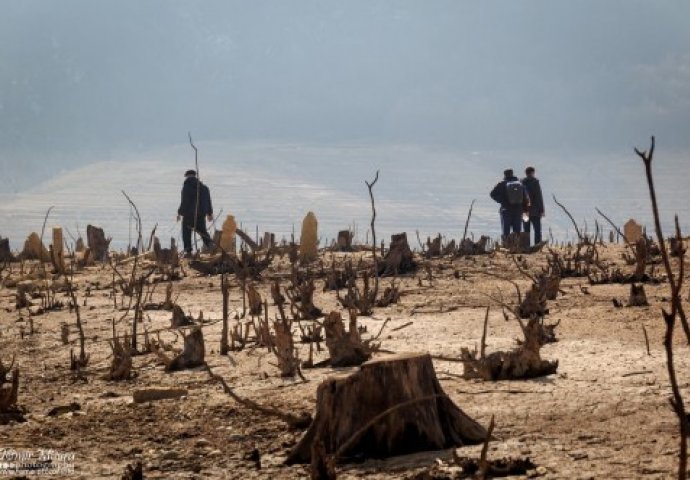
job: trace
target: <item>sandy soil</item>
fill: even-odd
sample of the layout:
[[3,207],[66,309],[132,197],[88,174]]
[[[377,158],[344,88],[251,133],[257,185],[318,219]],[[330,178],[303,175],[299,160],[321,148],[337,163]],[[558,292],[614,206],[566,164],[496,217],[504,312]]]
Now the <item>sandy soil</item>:
[[[284,467],[283,460],[303,432],[289,430],[281,421],[257,413],[232,401],[202,368],[167,374],[154,354],[134,357],[136,378],[117,383],[101,379],[109,366],[111,321],[124,313],[114,310],[109,285],[112,279],[109,266],[96,266],[74,275],[85,326],[90,363],[79,380],[69,368],[70,350],[79,348],[73,315],[67,308],[34,316],[32,335],[27,310],[16,311],[14,288],[0,288],[0,355],[6,366],[15,352],[21,375],[19,404],[26,409],[27,422],[0,426],[0,449],[35,452],[40,448],[73,455],[74,472],[64,478],[119,478],[127,464],[142,460],[146,478],[303,478],[309,475],[305,466]],[[444,391],[467,413],[485,426],[495,414],[496,427],[488,456],[529,457],[539,468],[530,475],[546,478],[668,478],[674,476],[677,457],[677,421],[668,402],[670,394],[662,345],[663,327],[660,308],[668,298],[668,284],[646,286],[651,307],[615,308],[611,298],[628,299],[628,285],[589,286],[586,278],[567,278],[561,284],[562,294],[549,304],[548,323],[561,322],[557,330],[559,341],[542,348],[543,358],[559,360],[558,374],[530,381],[486,382],[463,380],[461,362],[433,361]],[[431,261],[433,277],[430,283],[424,270],[399,280],[403,296],[397,305],[376,309],[374,316],[359,318],[372,336],[388,317],[382,348],[395,352],[416,351],[457,358],[461,348],[478,345],[489,295],[515,303],[515,290],[509,283],[485,272],[496,273],[512,279],[524,288],[529,284],[506,254]],[[226,357],[218,355],[221,311],[220,277],[203,277],[186,267],[187,276],[173,285],[178,304],[196,316],[203,311],[207,361],[241,396],[287,411],[314,411],[316,387],[335,370],[330,368],[304,370],[307,382],[280,378],[274,359],[265,349],[249,348]],[[339,478],[409,478],[432,467],[441,472],[452,458],[449,450],[340,466]],[[490,311],[488,351],[511,348],[522,334],[515,320],[506,321],[497,306]],[[188,388],[187,397],[140,404],[132,402],[132,391],[149,387]],[[170,311],[146,311],[147,329],[169,327]],[[321,292],[322,279],[317,281],[316,305],[327,311],[338,308],[334,292]],[[608,245],[601,250],[608,260],[623,265],[620,246]],[[546,253],[523,256],[531,272],[545,265]],[[78,402],[81,410],[57,416],[46,415],[53,407]],[[287,264],[285,259],[274,263],[264,277],[286,277]],[[688,355],[677,334],[679,372],[688,371]],[[231,291],[231,309],[241,311],[241,297],[236,282]],[[70,345],[62,345],[59,326],[65,321],[71,326]],[[182,338],[167,330],[160,337],[180,348]],[[478,456],[480,446],[457,448],[461,456]],[[164,284],[154,292],[153,301],[163,301]],[[131,319],[131,313],[116,326],[122,333]],[[651,353],[646,351],[642,325],[649,334]],[[685,375],[680,376],[683,392],[689,391]],[[308,346],[300,344],[301,358],[306,358]],[[259,285],[263,295],[267,294],[268,282]],[[62,292],[57,297],[67,304],[69,298]],[[392,330],[409,322],[414,323],[398,331]],[[324,253],[327,265],[334,254]],[[10,276],[17,277],[18,265]]]

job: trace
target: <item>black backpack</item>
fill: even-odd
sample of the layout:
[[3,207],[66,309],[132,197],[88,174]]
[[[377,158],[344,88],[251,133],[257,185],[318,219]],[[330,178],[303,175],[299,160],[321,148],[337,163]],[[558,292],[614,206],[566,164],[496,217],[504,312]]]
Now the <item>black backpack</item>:
[[524,196],[524,185],[518,180],[515,180],[506,182],[507,198],[508,204],[513,205],[522,205]]

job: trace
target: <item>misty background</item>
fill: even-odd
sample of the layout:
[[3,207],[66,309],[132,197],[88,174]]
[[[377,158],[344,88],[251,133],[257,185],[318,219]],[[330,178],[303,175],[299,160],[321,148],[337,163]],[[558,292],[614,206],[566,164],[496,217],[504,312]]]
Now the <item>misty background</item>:
[[[47,207],[55,205],[50,224],[61,223],[74,232],[90,222],[105,227],[117,246],[127,245],[129,206],[120,191],[124,189],[138,204],[148,230],[157,222],[162,236],[178,234],[174,220],[184,169],[193,168],[194,155],[186,139],[190,130],[199,149],[201,177],[211,188],[216,212],[234,213],[250,232],[257,227],[288,236],[309,209],[318,214],[324,238],[355,224],[364,239],[370,213],[365,180],[382,171],[376,190],[382,234],[403,231],[460,236],[470,202],[477,198],[471,229],[477,233],[498,233],[497,206],[487,196],[505,168],[535,165],[547,199],[553,193],[573,211],[578,221],[593,223],[597,205],[622,224],[630,216],[649,223],[649,204],[640,161],[631,148],[648,148],[650,134],[657,137],[656,169],[666,226],[676,211],[688,231],[690,211],[684,170],[690,163],[690,3],[678,1],[375,1],[207,1],[3,0],[0,24],[0,235],[9,236],[15,249],[31,230],[38,230]],[[545,227],[561,238],[569,236],[567,220],[549,200]]]

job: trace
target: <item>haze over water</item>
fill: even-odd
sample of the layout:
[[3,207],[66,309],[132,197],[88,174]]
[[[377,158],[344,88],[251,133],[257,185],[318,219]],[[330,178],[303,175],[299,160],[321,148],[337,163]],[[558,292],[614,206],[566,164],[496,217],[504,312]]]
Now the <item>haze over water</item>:
[[[641,160],[632,151],[615,155],[593,155],[572,157],[504,152],[462,152],[406,146],[370,146],[236,145],[198,142],[201,179],[211,188],[215,214],[233,214],[248,233],[271,231],[288,240],[293,230],[298,238],[303,216],[310,210],[317,214],[323,244],[336,236],[339,229],[355,228],[359,242],[367,240],[371,209],[365,180],[372,180],[378,168],[380,176],[374,190],[377,210],[376,233],[387,241],[392,233],[406,231],[412,246],[417,246],[416,230],[422,239],[440,233],[449,238],[460,238],[471,201],[476,200],[469,229],[476,237],[485,233],[495,238],[499,235],[498,206],[487,195],[507,166],[521,172],[528,163],[537,167],[546,203],[545,236],[550,228],[556,240],[573,239],[574,233],[569,220],[551,198],[554,194],[591,233],[596,218],[608,233],[609,225],[594,212],[597,206],[621,226],[629,218],[635,218],[651,227],[651,208]],[[117,248],[124,248],[136,234],[130,220],[130,206],[120,190],[124,190],[137,205],[142,216],[145,238],[157,223],[157,235],[166,242],[171,236],[179,240],[179,224],[174,223],[185,169],[194,168],[194,157],[190,145],[183,145],[86,165],[60,174],[20,193],[3,194],[0,206],[0,235],[10,237],[12,247],[18,250],[29,232],[40,230],[47,208],[54,206],[47,226],[62,225],[76,237],[90,223],[104,228]],[[686,232],[690,232],[690,204],[678,200],[677,192],[685,191],[685,179],[676,173],[687,163],[687,157],[679,153],[665,153],[658,147],[654,167],[666,233],[670,235],[674,213],[678,213]]]

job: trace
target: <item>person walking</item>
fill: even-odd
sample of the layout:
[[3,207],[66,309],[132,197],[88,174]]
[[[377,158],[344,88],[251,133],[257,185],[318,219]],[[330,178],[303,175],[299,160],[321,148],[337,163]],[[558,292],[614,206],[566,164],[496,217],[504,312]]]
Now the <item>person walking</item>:
[[504,172],[504,179],[497,184],[490,193],[491,198],[495,201],[500,204],[500,214],[502,226],[502,237],[504,241],[508,238],[511,232],[520,234],[522,225],[522,215],[525,210],[529,208],[530,202],[527,192],[524,186],[517,177],[515,177],[512,169],[506,169]]
[[545,212],[543,198],[539,180],[535,175],[535,168],[530,166],[525,169],[526,177],[521,180],[530,199],[530,205],[528,213],[528,219],[523,222],[523,230],[529,234],[531,226],[534,231],[534,246],[542,242],[542,236],[541,219],[545,216]]
[[182,233],[183,245],[186,257],[190,257],[192,253],[192,232],[194,231],[200,235],[206,248],[210,248],[213,244],[207,230],[205,220],[212,221],[213,217],[213,210],[211,200],[210,191],[208,187],[198,180],[195,170],[189,170],[185,172],[185,180],[182,188],[180,205],[178,209],[177,221],[182,220]]

